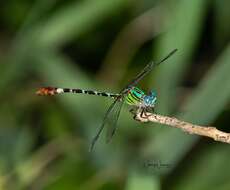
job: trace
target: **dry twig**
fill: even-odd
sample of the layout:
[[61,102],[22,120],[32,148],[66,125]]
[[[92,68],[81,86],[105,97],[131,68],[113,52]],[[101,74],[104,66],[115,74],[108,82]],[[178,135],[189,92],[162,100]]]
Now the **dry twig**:
[[206,126],[202,126],[196,125],[183,121],[180,120],[174,117],[170,117],[156,114],[150,113],[145,113],[142,117],[140,112],[135,115],[135,119],[141,122],[153,122],[167,125],[172,127],[181,129],[187,133],[192,134],[200,135],[201,136],[205,136],[213,139],[216,141],[218,141],[230,144],[230,133],[223,132],[219,130],[214,127]]

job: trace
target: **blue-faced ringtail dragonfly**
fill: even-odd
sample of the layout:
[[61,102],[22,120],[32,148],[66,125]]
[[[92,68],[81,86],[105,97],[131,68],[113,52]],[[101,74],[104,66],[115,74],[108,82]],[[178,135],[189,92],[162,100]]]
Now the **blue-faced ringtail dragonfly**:
[[147,94],[136,86],[141,79],[148,74],[152,70],[154,66],[158,65],[165,61],[175,53],[178,49],[175,49],[168,54],[168,55],[158,62],[154,62],[152,61],[146,65],[142,71],[128,84],[118,93],[98,92],[99,91],[68,88],[52,87],[43,87],[39,89],[36,93],[39,95],[53,95],[65,93],[80,93],[84,94],[101,96],[113,98],[114,100],[112,104],[109,107],[107,111],[104,116],[104,118],[101,125],[93,139],[91,143],[90,150],[91,151],[93,150],[94,146],[105,126],[107,125],[107,143],[111,140],[115,133],[117,128],[117,123],[121,110],[123,104],[125,103],[135,108],[136,112],[142,115],[151,109],[152,111],[155,106],[157,98],[156,93],[153,89]]

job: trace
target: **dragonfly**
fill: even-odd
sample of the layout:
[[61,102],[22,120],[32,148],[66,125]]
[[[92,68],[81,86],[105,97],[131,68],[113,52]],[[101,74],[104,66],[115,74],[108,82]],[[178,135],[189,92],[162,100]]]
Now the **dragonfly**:
[[155,90],[152,90],[147,94],[142,90],[136,86],[147,74],[151,72],[154,67],[164,62],[175,53],[178,49],[174,49],[166,56],[158,62],[152,61],[145,66],[141,72],[118,93],[111,93],[92,90],[86,90],[74,88],[47,87],[43,87],[38,89],[36,93],[38,95],[48,96],[52,96],[57,94],[70,93],[76,93],[92,95],[108,97],[114,99],[113,103],[110,105],[105,114],[101,125],[96,134],[92,140],[90,147],[90,152],[93,151],[94,147],[102,132],[106,125],[107,126],[106,143],[110,142],[115,133],[117,129],[117,124],[121,109],[124,103],[128,104],[128,105],[132,106],[131,112],[140,113],[142,117],[148,111],[153,111],[156,103],[157,97]]

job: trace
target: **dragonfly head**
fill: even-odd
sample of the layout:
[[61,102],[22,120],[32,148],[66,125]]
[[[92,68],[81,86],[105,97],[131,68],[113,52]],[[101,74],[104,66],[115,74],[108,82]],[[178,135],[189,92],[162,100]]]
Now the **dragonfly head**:
[[148,96],[147,94],[144,98],[144,102],[145,106],[152,107],[154,107],[156,103],[157,97],[156,93],[153,89],[152,92],[151,90]]

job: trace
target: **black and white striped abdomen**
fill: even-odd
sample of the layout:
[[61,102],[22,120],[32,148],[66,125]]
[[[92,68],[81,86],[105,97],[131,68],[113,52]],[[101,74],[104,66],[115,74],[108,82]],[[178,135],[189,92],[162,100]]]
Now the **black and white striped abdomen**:
[[42,87],[44,88],[40,88],[37,92],[38,95],[52,95],[66,93],[79,93],[93,95],[108,97],[115,98],[120,95],[118,94],[109,93],[105,92],[101,92],[90,90],[77,89],[65,88],[48,87]]
[[[76,89],[72,89],[64,88],[63,91],[65,93],[80,93],[84,94],[95,95],[109,97],[116,97],[120,94],[114,94],[105,92],[101,92],[90,90]],[[57,88],[57,90],[61,91],[60,87],[58,90]]]

